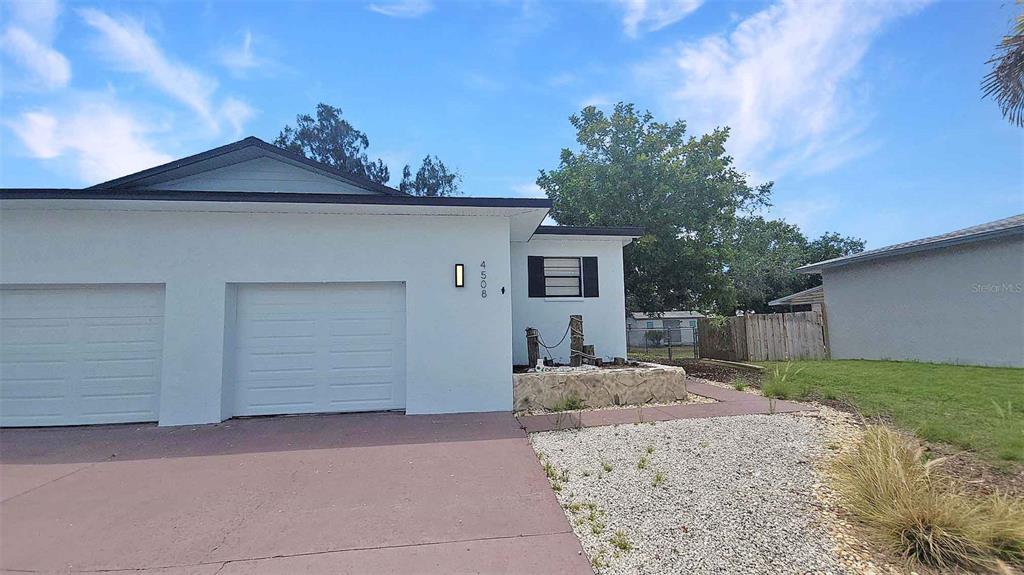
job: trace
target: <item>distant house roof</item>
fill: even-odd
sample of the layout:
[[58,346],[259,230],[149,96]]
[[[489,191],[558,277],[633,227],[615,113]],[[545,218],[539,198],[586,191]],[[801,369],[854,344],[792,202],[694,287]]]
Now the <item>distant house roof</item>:
[[935,249],[1012,235],[1024,234],[1024,213],[1006,218],[939,235],[893,245],[860,253],[810,264],[800,267],[796,271],[804,273],[820,273],[823,269],[876,260],[911,253]]
[[697,311],[681,310],[677,311],[670,311],[662,312],[660,316],[655,314],[650,314],[639,312],[631,312],[630,315],[633,319],[641,320],[650,319],[672,319],[695,318],[707,317],[703,314]]
[[823,286],[817,286],[785,296],[769,302],[769,306],[806,305],[824,302],[824,290]]

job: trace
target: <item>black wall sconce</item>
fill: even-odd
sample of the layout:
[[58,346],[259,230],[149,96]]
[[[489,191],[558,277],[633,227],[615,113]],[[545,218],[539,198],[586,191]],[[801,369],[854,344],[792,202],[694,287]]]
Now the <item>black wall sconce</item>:
[[460,263],[455,265],[455,287],[460,288],[464,287],[464,265]]

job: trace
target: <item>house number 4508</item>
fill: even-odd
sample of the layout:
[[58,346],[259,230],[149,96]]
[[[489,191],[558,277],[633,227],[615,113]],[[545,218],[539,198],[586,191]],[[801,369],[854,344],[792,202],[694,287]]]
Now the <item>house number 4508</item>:
[[486,261],[485,261],[481,261],[480,268],[480,278],[481,298],[487,298],[487,284]]

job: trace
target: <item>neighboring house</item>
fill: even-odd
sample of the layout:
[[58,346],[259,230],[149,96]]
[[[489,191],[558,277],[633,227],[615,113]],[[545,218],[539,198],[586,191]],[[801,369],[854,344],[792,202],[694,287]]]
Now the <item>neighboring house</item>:
[[646,343],[646,333],[650,331],[664,331],[662,345],[693,345],[696,337],[697,319],[706,317],[697,311],[667,311],[659,314],[655,313],[650,314],[638,312],[632,312],[628,314],[626,319],[629,347],[644,347]]
[[[635,228],[560,228],[541,225],[551,206],[549,199],[409,196],[390,188],[354,178],[253,137],[86,189],[0,189],[0,426],[22,426],[157,421],[162,425],[214,423],[234,416],[403,409],[409,414],[512,409],[512,361],[525,363],[525,326],[538,327],[547,342],[558,341],[572,313],[584,315],[586,340],[603,357],[623,356],[626,351],[621,247],[640,235]],[[567,362],[568,339],[552,355]]]
[[770,301],[768,306],[782,308],[781,311],[787,312],[822,311],[822,307],[824,303],[824,287],[819,285],[811,288]]
[[887,359],[976,365],[1024,367],[1024,214],[961,230],[804,266],[797,271],[822,275],[832,357],[836,359]]

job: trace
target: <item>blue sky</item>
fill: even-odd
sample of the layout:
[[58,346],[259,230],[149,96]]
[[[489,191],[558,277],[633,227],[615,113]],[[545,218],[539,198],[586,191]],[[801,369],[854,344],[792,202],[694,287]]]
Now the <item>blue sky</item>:
[[993,46],[1008,29],[1015,7],[1012,2],[743,2],[661,1],[449,3],[429,0],[280,3],[4,2],[0,7],[0,50],[3,54],[0,141],[0,185],[7,187],[81,187],[252,135],[271,141],[283,125],[322,101],[343,108],[346,118],[370,136],[370,156],[386,159],[395,185],[402,166],[433,153],[462,173],[464,193],[479,196],[539,196],[534,181],[540,168],[556,168],[560,149],[576,145],[567,117],[589,103],[607,108],[621,99],[651,110],[659,120],[685,119],[694,135],[725,124],[734,130],[729,150],[754,182],[775,180],[774,206],[768,214],[798,224],[809,236],[831,231],[864,237],[872,248],[1024,212],[1024,131],[1003,121],[994,103],[981,99],[978,87]]

